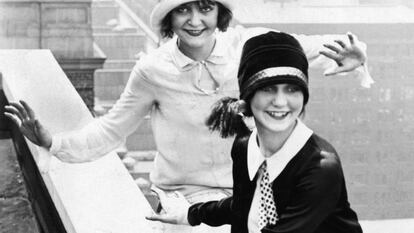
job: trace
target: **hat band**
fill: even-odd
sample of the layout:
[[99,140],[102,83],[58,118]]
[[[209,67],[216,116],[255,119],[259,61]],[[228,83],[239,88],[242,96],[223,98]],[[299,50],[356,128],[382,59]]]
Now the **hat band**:
[[267,68],[256,73],[250,77],[248,82],[242,86],[248,87],[249,86],[254,82],[256,82],[261,80],[265,78],[277,76],[289,75],[298,77],[299,78],[305,83],[307,83],[307,79],[305,74],[299,69],[292,67],[286,67],[283,66],[279,67],[273,67]]

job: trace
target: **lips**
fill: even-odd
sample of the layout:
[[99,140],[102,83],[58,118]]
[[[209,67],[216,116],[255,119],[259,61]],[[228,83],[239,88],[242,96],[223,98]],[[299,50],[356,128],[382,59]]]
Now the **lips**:
[[279,120],[281,120],[288,116],[289,112],[287,111],[267,111],[265,112],[273,118]]
[[199,36],[204,32],[204,28],[203,30],[185,30],[189,35],[194,36]]

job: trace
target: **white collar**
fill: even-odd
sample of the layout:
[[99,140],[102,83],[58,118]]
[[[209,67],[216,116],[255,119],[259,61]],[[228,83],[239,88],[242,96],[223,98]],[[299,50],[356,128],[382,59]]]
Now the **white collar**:
[[250,136],[248,143],[247,159],[249,176],[251,180],[253,180],[259,168],[265,159],[267,162],[267,166],[271,182],[273,182],[283,170],[287,165],[292,158],[296,155],[309,139],[314,132],[310,129],[297,118],[297,123],[294,129],[289,137],[281,148],[276,153],[266,159],[262,154],[256,140],[258,130],[254,129]]

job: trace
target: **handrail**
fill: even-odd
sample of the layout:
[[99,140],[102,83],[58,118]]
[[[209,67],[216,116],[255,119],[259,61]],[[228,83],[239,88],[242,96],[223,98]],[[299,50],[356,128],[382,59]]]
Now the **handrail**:
[[128,15],[144,32],[157,46],[159,46],[161,42],[159,37],[147,26],[145,22],[138,17],[134,12],[134,11],[130,9],[130,7],[121,0],[114,0]]
[[[144,217],[153,211],[150,205],[114,151],[92,162],[76,164],[64,163],[52,156],[49,151],[37,146],[26,140],[30,153],[24,153],[25,158],[33,160],[36,166],[31,166],[36,170],[43,182],[57,211],[67,233],[102,232],[120,232],[125,233],[148,232],[154,232],[154,223],[147,221]],[[8,101],[25,100],[34,109],[37,117],[53,134],[78,129],[92,121],[93,117],[49,50],[0,50],[0,67],[4,92]],[[44,218],[51,211],[40,211]],[[61,231],[48,231],[52,232],[63,232]],[[39,200],[38,196],[33,198]]]

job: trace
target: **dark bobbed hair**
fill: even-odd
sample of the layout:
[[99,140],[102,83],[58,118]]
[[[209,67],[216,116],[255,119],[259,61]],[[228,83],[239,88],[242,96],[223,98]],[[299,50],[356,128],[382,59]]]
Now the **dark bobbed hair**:
[[244,116],[251,117],[253,116],[253,114],[250,107],[250,103],[256,92],[261,90],[263,88],[271,85],[282,84],[291,84],[295,85],[300,88],[301,91],[304,96],[303,108],[301,114],[302,115],[303,114],[308,101],[305,97],[305,93],[309,92],[306,90],[301,86],[297,85],[292,79],[293,76],[288,75],[284,75],[282,76],[277,76],[280,78],[277,80],[272,81],[274,82],[268,82],[258,83],[253,89],[256,90],[244,98],[246,103],[245,106],[243,113]]
[[[223,32],[227,30],[231,21],[233,16],[231,11],[226,7],[219,2],[214,1],[210,0],[200,0],[195,2],[200,2],[203,4],[211,5],[215,3],[218,7],[218,17],[217,28],[221,31]],[[162,19],[161,24],[160,32],[162,37],[165,38],[172,38],[174,34],[172,30],[172,17],[171,19],[173,9]]]

